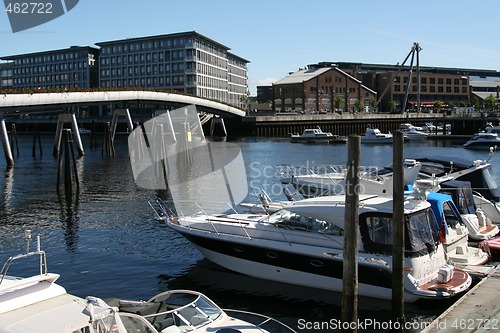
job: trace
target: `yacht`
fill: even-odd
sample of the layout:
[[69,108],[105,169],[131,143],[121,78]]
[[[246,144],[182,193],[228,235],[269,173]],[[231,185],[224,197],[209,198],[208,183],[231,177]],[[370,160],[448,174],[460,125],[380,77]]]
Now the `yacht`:
[[368,127],[365,132],[365,135],[361,137],[361,143],[370,144],[380,144],[393,143],[393,135],[389,133],[382,133],[379,129],[375,128],[372,128]]
[[[209,260],[228,269],[251,276],[286,283],[341,292],[343,270],[345,195],[306,199],[295,202],[269,215],[253,214],[209,214],[203,211],[197,214],[171,216],[165,219],[167,224],[190,241]],[[439,238],[439,231],[430,203],[416,191],[414,196],[407,197],[404,208],[405,242],[405,301],[412,302],[421,299],[443,299],[462,293],[471,285],[471,278],[469,274],[448,264],[445,252]],[[392,279],[392,216],[393,202],[391,196],[360,195],[359,202],[358,260],[359,295],[385,299],[391,299]]]
[[419,127],[413,126],[412,124],[406,123],[400,125],[399,130],[402,131],[404,136],[407,137],[409,141],[414,141],[427,139],[428,135],[429,134],[425,132]]
[[481,132],[473,135],[463,146],[465,148],[474,149],[476,148],[481,149],[500,146],[500,138],[498,134],[494,132]]
[[290,134],[290,142],[295,143],[301,142],[318,143],[330,143],[334,142],[345,143],[347,142],[347,137],[334,135],[329,132],[323,132],[319,127],[317,128],[309,129],[305,129],[302,134],[294,133],[296,134]]

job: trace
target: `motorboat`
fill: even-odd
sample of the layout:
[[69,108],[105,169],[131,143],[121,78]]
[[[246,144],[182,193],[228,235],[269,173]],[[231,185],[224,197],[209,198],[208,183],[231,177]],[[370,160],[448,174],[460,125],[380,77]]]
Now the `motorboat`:
[[[298,167],[282,165],[277,168],[277,174],[280,178],[281,184],[288,184],[292,186],[305,198],[315,197],[319,196],[340,194],[344,192],[345,187],[346,169],[342,167],[331,165],[322,166],[314,170],[308,167]],[[376,194],[380,191],[388,191],[392,194],[392,183],[386,184],[392,176],[392,171],[386,168],[366,167],[360,167],[360,176],[363,182],[361,190],[365,193]],[[405,159],[404,164],[404,180],[406,184],[413,184],[417,178],[421,164],[412,159]]]
[[[411,156],[407,158],[413,160],[421,164],[419,175],[419,179],[430,179],[434,178],[440,182],[453,179],[457,180],[470,181],[471,188],[474,193],[474,200],[480,196],[487,200],[497,203],[500,201],[500,187],[497,181],[490,162],[489,162],[493,155],[493,151],[490,151],[490,156],[488,160],[470,160],[454,156]],[[392,165],[388,165],[383,168],[392,172]],[[376,172],[384,172],[382,169]]]
[[[450,180],[439,184],[441,192],[449,194],[459,211],[465,224],[468,228],[470,240],[474,242],[486,241],[496,236],[499,232],[499,227],[495,224],[499,224],[500,224],[500,212],[498,211],[489,210],[486,212],[476,206],[470,183],[469,181]],[[497,223],[492,223],[492,220]]]
[[425,132],[419,127],[414,126],[408,123],[406,123],[400,125],[399,130],[402,131],[403,135],[408,138],[409,141],[414,141],[423,140],[427,139],[427,138],[429,134]]
[[[465,266],[473,266],[482,265],[488,261],[490,257],[486,244],[474,247],[469,245],[469,230],[454,202],[452,196],[447,194],[427,191],[427,200],[430,204],[436,220],[441,242],[445,250],[446,256],[453,264]],[[293,201],[272,201],[267,194],[264,192],[259,195],[259,203],[241,203],[240,206],[243,207],[253,214],[271,214],[281,209],[289,207],[296,203]],[[360,187],[364,189],[364,194],[370,193],[390,197],[393,195],[392,186],[392,182],[379,182],[374,180],[360,178]],[[424,191],[428,190],[424,185],[419,188]],[[410,190],[407,194],[412,195]],[[417,180],[415,184],[420,184]],[[477,232],[473,228],[472,232]]]
[[[340,292],[342,288],[344,236],[345,195],[306,199],[296,202],[269,215],[236,213],[232,214],[210,214],[204,211],[191,215],[171,216],[165,220],[169,226],[190,241],[209,260],[226,268],[247,275],[292,284]],[[469,274],[448,264],[443,246],[440,241],[437,223],[429,203],[417,193],[405,200],[404,214],[405,236],[405,301],[410,302],[420,299],[443,299],[462,293],[471,285],[471,278]],[[390,299],[392,291],[392,234],[391,230],[393,202],[391,196],[360,195],[359,202],[358,265],[359,295],[385,299]]]
[[298,142],[307,143],[331,143],[335,142],[342,143],[347,143],[347,137],[334,135],[329,132],[324,132],[319,128],[305,129],[302,134],[295,133],[290,135],[290,142],[295,143],[300,143]]
[[[0,331],[5,333],[50,332],[72,333],[77,332],[102,333],[126,333],[123,322],[119,316],[116,309],[108,305],[100,299],[93,297],[81,298],[67,293],[63,287],[55,283],[60,275],[47,272],[46,253],[40,249],[40,238],[37,236],[37,250],[29,251],[29,243],[31,236],[29,229],[26,233],[27,246],[26,252],[9,258],[4,265],[0,274]],[[20,259],[32,258],[39,256],[39,274],[27,277],[6,275],[12,263]],[[136,332],[147,332],[144,330]]]
[[[5,333],[47,332],[70,333],[138,333],[227,332],[268,333],[274,331],[263,328],[269,323],[280,326],[280,332],[294,332],[291,328],[280,322],[266,316],[243,311],[229,310],[246,318],[249,316],[259,323],[254,324],[229,315],[205,296],[195,291],[183,290],[163,292],[146,302],[125,302],[119,303],[120,308],[110,305],[102,299],[90,296],[83,298],[66,293],[65,288],[55,283],[60,276],[47,271],[46,252],[40,249],[40,237],[37,235],[37,248],[33,251],[28,250],[32,233],[28,230],[26,234],[26,252],[9,258],[4,265],[0,273],[0,332]],[[38,256],[40,260],[26,260],[31,263],[37,261],[39,274],[27,277],[13,276],[7,274],[13,262]]]
[[427,193],[427,201],[430,203],[438,224],[442,244],[443,243],[447,257],[453,264],[465,266],[470,266],[481,265],[485,263],[490,259],[490,255],[482,248],[469,246],[468,240],[469,232],[467,227],[464,222],[460,213],[454,203],[451,196],[446,194],[434,192]]
[[493,147],[500,146],[500,138],[498,134],[494,132],[480,132],[474,134],[463,146],[464,148],[475,149],[481,149]]
[[370,144],[382,144],[393,143],[393,135],[389,133],[382,133],[378,128],[374,128],[368,127],[365,132],[364,136],[361,137],[361,143]]
[[[283,332],[296,332],[283,323],[268,316],[241,310],[223,310],[210,299],[202,293],[190,290],[170,290],[161,293],[145,301],[114,299],[107,302],[116,306],[121,314],[133,318],[143,318],[155,328],[157,332],[166,333],[197,332],[239,332],[243,333],[272,332],[276,331]],[[252,320],[255,324],[238,319],[234,316],[244,316],[246,320]],[[227,313],[236,314],[232,317]]]

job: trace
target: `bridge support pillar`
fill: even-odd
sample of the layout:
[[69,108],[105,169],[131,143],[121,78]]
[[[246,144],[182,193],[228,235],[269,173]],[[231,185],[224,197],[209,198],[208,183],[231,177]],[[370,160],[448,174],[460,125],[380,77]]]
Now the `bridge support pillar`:
[[56,131],[56,135],[54,145],[53,155],[57,157],[59,156],[60,149],[61,145],[61,139],[64,127],[64,123],[70,123],[72,129],[73,135],[73,139],[77,147],[78,153],[80,157],[84,155],[84,151],[83,146],[78,127],[75,114],[59,114],[58,121]]
[[11,168],[14,164],[14,160],[12,155],[11,148],[8,138],[7,130],[6,129],[5,120],[1,119],[0,129],[0,133],[2,141],[4,153],[6,159],[7,167]]
[[223,136],[227,136],[227,132],[225,126],[223,118],[219,117],[216,116],[211,119],[210,131],[210,135],[213,136],[215,130],[215,126],[217,125],[221,126],[221,128],[223,132]]
[[116,129],[118,121],[118,117],[123,116],[124,116],[127,123],[127,127],[130,134],[133,131],[134,127],[131,118],[130,114],[129,109],[114,109],[113,114],[111,125],[111,136],[113,140],[114,140],[116,132]]
[[[154,114],[157,121],[158,122],[166,125],[166,129],[165,126],[163,129],[165,130],[164,134],[169,134],[170,138],[174,144],[178,141],[177,140],[173,124],[171,117],[170,111],[166,110],[156,110]],[[158,121],[159,117],[160,115],[162,121]],[[162,120],[166,120],[166,122],[164,121]]]

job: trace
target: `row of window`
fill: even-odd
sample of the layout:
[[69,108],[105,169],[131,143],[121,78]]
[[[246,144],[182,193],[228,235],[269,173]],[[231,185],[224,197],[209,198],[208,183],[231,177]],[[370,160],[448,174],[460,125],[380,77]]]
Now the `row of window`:
[[15,59],[14,62],[15,65],[22,65],[43,63],[52,62],[69,61],[81,59],[87,59],[89,54],[88,52],[82,50],[82,51],[69,52],[49,54],[45,55],[33,56]]
[[[455,85],[468,85],[468,80],[465,78],[460,78],[462,79],[457,78],[451,79],[453,78],[437,78],[431,77],[429,78],[425,77],[421,77],[421,84],[427,84],[428,80],[430,85],[435,84],[437,80],[437,84],[441,85],[445,84],[447,85],[451,85],[453,81],[454,86]],[[401,83],[401,78],[402,77],[398,76],[394,79],[394,82],[399,83]],[[403,83],[406,84],[408,83],[409,77],[403,77]],[[418,78],[414,77],[412,79],[412,83],[415,84],[417,83],[417,79]]]
[[16,78],[12,79],[15,86],[24,86],[43,85],[52,83],[57,82],[78,82],[82,83],[86,81],[88,77],[86,72],[76,72],[74,73],[67,73],[59,74],[43,75],[27,77]]
[[32,75],[42,73],[52,73],[72,71],[84,70],[89,66],[86,66],[86,61],[79,61],[77,62],[70,62],[55,64],[39,65],[35,66],[19,67],[13,69],[12,72],[14,76]]
[[[458,87],[460,86],[455,86],[453,87],[449,86],[443,87],[445,86],[437,86],[437,90],[435,86],[425,86],[425,85],[420,87],[421,89],[421,93],[428,93],[426,92],[434,93],[436,92],[441,93],[445,93],[443,92],[450,93],[460,93],[467,94],[468,92],[468,87],[466,86]],[[406,86],[396,85],[394,85],[394,92],[402,92],[400,91],[406,92]],[[412,86],[411,90],[416,93],[418,89],[418,87],[416,86]]]
[[163,49],[167,48],[176,47],[184,47],[187,45],[193,45],[193,37],[184,38],[186,37],[179,37],[177,38],[169,38],[139,42],[128,42],[121,44],[110,45],[102,47],[101,50],[102,54],[112,54],[121,53],[138,52],[142,51]]

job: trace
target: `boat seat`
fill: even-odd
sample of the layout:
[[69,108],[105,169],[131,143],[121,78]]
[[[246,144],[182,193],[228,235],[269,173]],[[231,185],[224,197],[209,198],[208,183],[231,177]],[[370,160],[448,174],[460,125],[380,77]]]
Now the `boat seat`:
[[[168,317],[161,320],[155,320],[154,325],[157,330],[157,331],[162,332],[166,329],[173,327],[177,328],[176,324],[175,326],[174,324],[174,320],[172,317]],[[171,332],[175,332],[177,331],[173,331]],[[166,331],[169,332],[171,331]]]
[[170,326],[160,331],[160,333],[179,333],[181,332],[180,328],[176,327],[178,326],[173,325],[171,326]]

